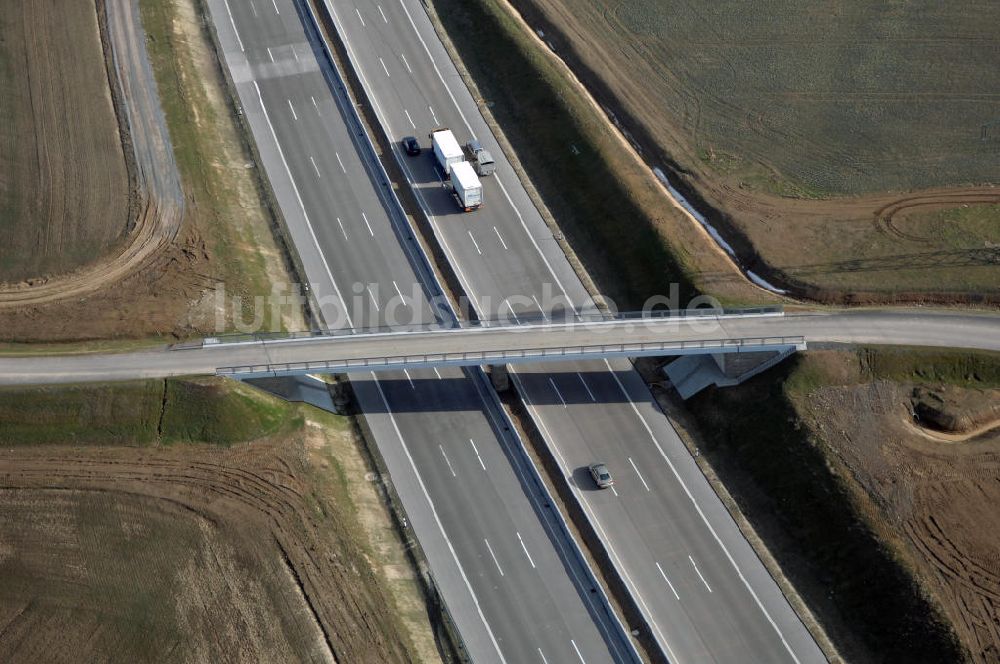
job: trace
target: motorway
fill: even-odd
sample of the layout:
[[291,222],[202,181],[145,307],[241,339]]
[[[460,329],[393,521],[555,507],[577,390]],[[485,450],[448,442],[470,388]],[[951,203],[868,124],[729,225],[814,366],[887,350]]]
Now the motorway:
[[[476,662],[575,661],[634,662],[634,653],[619,623],[603,602],[590,571],[534,474],[518,439],[479,369],[355,375],[352,385],[443,596],[470,655]],[[330,67],[304,6],[292,0],[209,1],[209,6],[226,61],[263,161],[327,328],[364,328],[414,318],[425,321],[447,318],[447,313],[431,308],[429,302],[439,291],[336,75]],[[178,358],[192,351],[175,351]]]
[[[578,562],[502,414],[478,371],[452,369],[371,376],[352,381],[451,611],[475,661],[628,661],[613,621],[588,593],[588,570]],[[527,406],[661,643],[674,662],[824,661],[820,653],[626,360],[523,367],[515,374]],[[366,140],[336,91],[338,85],[291,0],[209,1],[209,6],[247,117],[327,326],[357,328],[384,324],[393,293],[409,293],[414,316],[432,320],[433,279],[367,148]],[[480,138],[498,160],[498,177],[486,180],[487,207],[472,215],[457,215],[425,160],[403,163],[466,290],[483,315],[535,316],[588,306],[588,296],[507,163],[416,0],[338,3],[338,22],[388,133],[425,135],[432,125],[446,124]],[[328,340],[99,355],[0,358],[2,382],[57,382],[214,372],[217,367],[323,354]],[[767,336],[745,333],[749,328],[805,337],[810,341],[920,344],[998,349],[996,319],[974,316],[927,316],[875,312],[757,319],[724,329],[730,336]],[[613,492],[590,491],[578,469],[597,458],[609,462],[618,481]]]
[[[664,651],[673,662],[804,662],[823,661],[824,657],[741,534],[626,359],[531,370],[519,369],[514,375],[529,412],[561,464],[563,472]],[[482,317],[552,315],[559,308],[581,309],[590,306],[590,299],[516,177],[417,0],[324,0],[385,132],[394,144],[406,133],[424,137],[433,126],[453,127],[460,140],[475,136],[497,157],[497,175],[484,181],[485,208],[471,215],[458,214],[438,181],[429,156],[411,160],[395,153],[464,289]],[[611,463],[620,481],[613,492],[592,492],[578,470],[597,459]]]

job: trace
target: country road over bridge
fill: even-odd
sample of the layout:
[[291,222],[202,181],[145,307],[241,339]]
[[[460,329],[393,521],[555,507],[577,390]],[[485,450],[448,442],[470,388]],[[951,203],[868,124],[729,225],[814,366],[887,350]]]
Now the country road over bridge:
[[[965,313],[866,310],[834,313],[805,313],[780,316],[621,320],[593,323],[555,323],[400,332],[359,333],[335,336],[212,344],[176,350],[166,348],[136,352],[0,357],[0,384],[63,383],[220,373],[237,374],[264,371],[264,367],[290,367],[296,373],[424,366],[469,365],[506,361],[546,361],[592,357],[656,355],[751,350],[801,343],[875,344],[944,347],[1000,351],[1000,315]],[[395,365],[386,358],[397,358]]]

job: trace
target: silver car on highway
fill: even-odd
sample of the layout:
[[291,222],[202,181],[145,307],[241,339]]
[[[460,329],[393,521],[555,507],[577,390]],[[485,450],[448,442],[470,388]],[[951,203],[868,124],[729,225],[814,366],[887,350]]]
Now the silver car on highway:
[[590,473],[597,487],[602,489],[610,487],[615,483],[609,472],[607,466],[603,463],[590,464],[589,469]]

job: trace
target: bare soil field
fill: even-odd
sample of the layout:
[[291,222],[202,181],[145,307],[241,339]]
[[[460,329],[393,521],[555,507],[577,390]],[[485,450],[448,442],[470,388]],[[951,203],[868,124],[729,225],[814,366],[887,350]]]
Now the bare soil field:
[[104,256],[125,235],[132,222],[130,207],[130,184],[119,126],[113,106],[94,2],[27,0],[5,3],[0,8],[0,74],[4,91],[0,105],[0,245],[0,283],[28,281],[73,270]]
[[714,390],[690,401],[704,456],[732,494],[847,661],[972,662],[983,664],[1000,662],[1000,519],[995,507],[1000,498],[1000,356],[893,349],[866,349],[855,352],[814,351],[731,390]]
[[[989,2],[888,5],[851,0],[821,7],[785,1],[701,4],[656,0],[511,0],[527,21],[569,66],[650,163],[669,171],[682,191],[705,209],[749,268],[799,295],[823,301],[956,301],[1000,298],[1000,93],[1000,38],[992,27],[1000,21],[1000,6]],[[987,223],[972,228],[955,218],[971,214]],[[926,228],[947,230],[945,239]]]
[[[25,392],[37,415],[54,406],[57,420],[66,403],[95,406],[83,428],[90,435],[60,438],[58,428],[50,428],[42,439],[24,440],[0,421],[4,439],[0,454],[0,657],[4,661],[214,662],[241,661],[394,662],[433,660],[434,650],[418,656],[411,643],[412,624],[420,624],[419,599],[404,623],[397,608],[398,591],[388,589],[408,574],[407,568],[385,566],[386,555],[373,553],[370,524],[385,522],[376,505],[359,510],[354,501],[356,485],[368,485],[350,421],[212,380],[167,384],[167,390],[188,391],[217,408],[233,406],[262,428],[256,432],[233,421],[191,438],[175,435],[193,427],[152,423],[152,436],[144,441],[134,413],[157,414],[158,382],[81,389],[64,399]],[[167,408],[167,419],[184,417],[190,403]],[[382,540],[379,550],[393,547]]]
[[[40,284],[54,292],[43,300],[17,302],[0,308],[0,340],[15,342],[76,342],[102,339],[179,338],[216,333],[219,327],[230,330],[237,315],[248,321],[254,319],[253,297],[269,295],[273,285],[295,282],[279,230],[280,223],[268,201],[263,176],[253,165],[253,157],[225,89],[225,81],[197,0],[140,1],[149,55],[181,182],[184,205],[179,231],[164,243],[154,224],[149,231],[155,251],[121,270],[111,270],[99,286],[78,294],[79,280],[72,275]],[[268,307],[261,322],[265,329],[303,329],[305,325],[300,307],[288,306],[275,321]],[[214,295],[220,284],[231,297],[224,306]],[[146,222],[160,210],[153,210],[139,221]],[[101,66],[99,49],[91,58]]]

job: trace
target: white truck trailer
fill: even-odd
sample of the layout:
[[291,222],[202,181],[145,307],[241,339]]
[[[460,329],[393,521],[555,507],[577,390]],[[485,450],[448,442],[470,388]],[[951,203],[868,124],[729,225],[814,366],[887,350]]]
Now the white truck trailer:
[[438,165],[443,174],[443,178],[447,179],[451,177],[453,164],[464,162],[465,157],[461,147],[450,129],[443,127],[432,131],[430,135],[434,154]]
[[467,212],[477,209],[483,205],[483,195],[482,186],[471,164],[465,161],[461,161],[451,165],[452,178],[451,185],[453,194],[460,208]]

